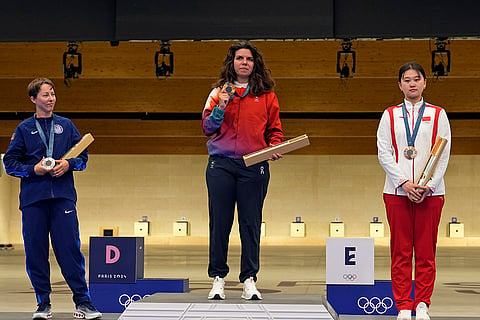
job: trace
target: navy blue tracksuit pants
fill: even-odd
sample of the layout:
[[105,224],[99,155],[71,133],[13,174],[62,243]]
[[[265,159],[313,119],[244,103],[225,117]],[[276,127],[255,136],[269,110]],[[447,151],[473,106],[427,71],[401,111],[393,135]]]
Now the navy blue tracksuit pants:
[[76,305],[86,302],[91,302],[85,278],[85,260],[80,248],[79,228],[75,202],[67,199],[50,199],[37,202],[22,208],[23,235],[26,258],[26,268],[37,297],[37,303],[50,303],[51,284],[50,279],[49,248],[49,236],[58,263],[63,276],[73,293],[73,300]]
[[210,277],[219,277],[224,278],[229,272],[227,261],[229,238],[234,218],[235,205],[237,206],[239,229],[241,244],[241,268],[239,278],[241,283],[250,277],[256,278],[259,268],[260,234],[263,204],[267,192],[270,175],[268,162],[266,161],[246,167],[242,159],[236,159],[214,156],[210,156],[206,171],[206,178],[209,201],[209,225],[210,233],[209,260],[208,273]]

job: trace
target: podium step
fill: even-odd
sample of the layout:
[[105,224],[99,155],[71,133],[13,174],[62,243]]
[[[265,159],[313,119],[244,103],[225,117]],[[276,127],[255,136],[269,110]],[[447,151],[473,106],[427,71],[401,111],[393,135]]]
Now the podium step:
[[[205,295],[193,294],[156,294],[145,299],[131,303],[117,320],[149,320],[153,319],[170,320],[214,320],[225,319],[234,320],[238,319],[261,320],[332,320],[338,319],[334,311],[330,309],[324,298],[320,296],[288,295],[282,295],[268,294],[264,295],[264,300],[248,301],[237,298],[227,300],[215,301],[208,301]],[[174,300],[178,302],[169,302]]]

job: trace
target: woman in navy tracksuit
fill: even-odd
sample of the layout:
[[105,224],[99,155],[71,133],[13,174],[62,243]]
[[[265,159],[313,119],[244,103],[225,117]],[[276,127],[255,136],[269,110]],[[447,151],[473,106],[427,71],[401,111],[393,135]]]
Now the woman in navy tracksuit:
[[[80,250],[80,242],[76,203],[77,197],[74,185],[73,171],[81,171],[85,169],[88,158],[87,151],[82,152],[78,157],[66,160],[61,157],[82,138],[80,133],[69,119],[53,114],[56,99],[53,82],[45,78],[37,78],[28,85],[30,99],[36,106],[36,113],[19,124],[14,133],[4,157],[6,172],[10,175],[21,178],[20,204],[27,271],[36,294],[39,309],[33,314],[34,319],[50,319],[52,315],[50,309],[50,296],[51,290],[49,256],[49,237],[63,276],[72,291],[76,309],[74,313],[75,318],[95,319],[102,316],[92,305],[85,277],[85,259]],[[57,159],[53,168],[45,167],[42,163],[46,157]]]

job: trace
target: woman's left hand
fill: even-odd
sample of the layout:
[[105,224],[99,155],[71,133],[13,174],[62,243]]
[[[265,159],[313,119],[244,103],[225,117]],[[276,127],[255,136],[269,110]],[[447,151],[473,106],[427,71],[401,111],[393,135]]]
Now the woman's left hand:
[[59,160],[55,160],[56,164],[54,168],[50,171],[50,174],[54,177],[60,177],[66,173],[69,169],[69,163],[67,160],[63,159]]
[[421,193],[421,197],[420,198],[416,198],[410,197],[410,193],[409,195],[409,199],[413,202],[418,204],[424,201],[425,198],[432,192],[430,188],[426,186],[422,186],[418,188],[417,187],[417,191]]

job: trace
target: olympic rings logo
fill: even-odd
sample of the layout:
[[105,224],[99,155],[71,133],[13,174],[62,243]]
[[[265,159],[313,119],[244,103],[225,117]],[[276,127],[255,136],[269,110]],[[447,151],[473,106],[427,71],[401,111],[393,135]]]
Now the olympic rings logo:
[[343,274],[343,279],[348,281],[352,281],[356,280],[358,276],[356,275],[358,274]]
[[133,294],[131,297],[127,294],[123,294],[119,296],[118,300],[119,304],[123,306],[125,308],[130,304],[135,301],[137,301],[150,296],[151,295],[147,294],[142,297],[141,295],[137,294]]
[[361,297],[357,300],[357,304],[360,309],[363,309],[366,314],[371,314],[375,312],[379,314],[383,314],[387,312],[393,305],[393,300],[389,297],[383,297],[385,298],[381,299],[378,297],[373,297],[369,299],[366,297]]

